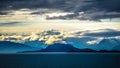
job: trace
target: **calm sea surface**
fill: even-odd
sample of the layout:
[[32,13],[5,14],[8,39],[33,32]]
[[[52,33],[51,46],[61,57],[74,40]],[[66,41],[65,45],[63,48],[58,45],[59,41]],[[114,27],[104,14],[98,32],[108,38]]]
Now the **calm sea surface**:
[[84,54],[84,52],[76,53],[58,53],[52,52],[50,53],[24,53],[8,54],[0,54],[0,68],[120,68],[120,53],[89,53],[85,52]]

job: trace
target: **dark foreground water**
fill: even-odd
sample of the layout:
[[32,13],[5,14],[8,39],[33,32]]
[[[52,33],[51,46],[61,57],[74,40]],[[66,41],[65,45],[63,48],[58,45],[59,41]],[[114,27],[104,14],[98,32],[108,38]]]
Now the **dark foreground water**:
[[28,54],[0,54],[0,68],[120,68],[120,53],[33,53],[35,54],[29,53],[30,54],[26,53]]

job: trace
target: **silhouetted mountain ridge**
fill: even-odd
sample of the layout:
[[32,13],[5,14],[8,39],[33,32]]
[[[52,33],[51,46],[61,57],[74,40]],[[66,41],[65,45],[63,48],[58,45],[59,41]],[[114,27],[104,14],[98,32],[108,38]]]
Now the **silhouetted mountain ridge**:
[[35,51],[26,51],[29,52],[120,52],[118,51],[114,50],[116,51],[112,51],[102,50],[98,51],[86,48],[87,49],[80,49],[76,48],[69,44],[63,44],[55,43],[57,44],[50,45],[44,49]]
[[46,48],[39,51],[42,52],[69,52],[73,51],[74,52],[87,51],[93,51],[95,50],[87,49],[80,49],[76,48],[69,44],[63,44],[55,43],[57,44],[50,45]]

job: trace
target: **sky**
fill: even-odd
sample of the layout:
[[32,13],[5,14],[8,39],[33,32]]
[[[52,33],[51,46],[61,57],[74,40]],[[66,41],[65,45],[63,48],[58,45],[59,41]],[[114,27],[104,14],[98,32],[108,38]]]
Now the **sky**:
[[[91,45],[98,45],[98,47],[95,46],[97,51],[98,50],[100,49],[104,50],[104,48],[108,50],[114,49],[112,48],[119,45],[120,45],[119,40],[120,42],[120,0],[0,0],[0,41],[7,41],[23,43],[28,42],[26,45],[35,46],[40,46],[40,42],[42,42],[41,45],[42,45],[44,41],[45,46],[46,44],[48,45],[60,42],[58,43],[70,44],[77,48],[82,48],[89,47],[94,49],[94,46],[91,47]],[[29,44],[29,41],[30,42],[32,43]],[[33,42],[36,41],[35,43]]]
[[[70,30],[71,29],[78,29],[78,27],[85,29],[87,28],[88,29],[100,28],[101,25],[103,29],[104,27],[108,28],[112,28],[119,29],[120,17],[120,0],[0,0],[0,30],[1,32],[18,31],[25,31],[25,30],[29,31],[29,29],[32,30],[41,30],[58,28],[61,29],[66,29],[66,28]],[[92,24],[91,26],[91,23],[99,23],[97,24]],[[96,25],[98,27],[91,28]],[[88,27],[84,28],[82,27],[86,26]],[[86,24],[81,24],[81,23],[85,23]],[[104,23],[108,23],[107,25]],[[105,24],[100,24],[103,23]],[[71,28],[72,27],[74,28]]]

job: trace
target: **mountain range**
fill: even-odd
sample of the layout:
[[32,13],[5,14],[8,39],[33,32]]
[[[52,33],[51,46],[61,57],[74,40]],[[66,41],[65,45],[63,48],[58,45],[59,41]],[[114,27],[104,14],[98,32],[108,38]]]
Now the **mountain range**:
[[39,50],[39,48],[37,48],[29,46],[23,44],[11,42],[6,41],[2,41],[2,43],[0,40],[0,53],[15,53],[25,51],[30,51]]
[[32,52],[30,53],[39,52],[120,52],[119,50],[102,50],[98,51],[90,49],[87,48],[83,49],[76,48],[69,44],[63,44],[55,43],[57,44],[50,45],[44,49],[40,50],[32,51],[26,51],[22,53],[29,53]]

